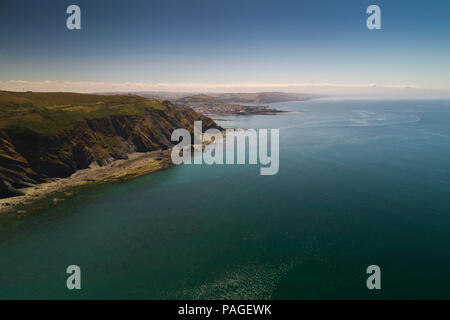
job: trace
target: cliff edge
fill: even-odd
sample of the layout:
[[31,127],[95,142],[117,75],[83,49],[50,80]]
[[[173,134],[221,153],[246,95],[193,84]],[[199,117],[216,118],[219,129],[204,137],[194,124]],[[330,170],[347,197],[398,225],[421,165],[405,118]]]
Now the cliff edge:
[[201,120],[205,131],[209,128],[220,128],[214,121],[188,108],[178,107],[165,100],[145,98],[137,95],[95,95],[91,94],[14,92],[0,91],[0,199],[20,195],[20,188],[29,187],[55,177],[67,177],[78,170],[86,168],[93,164],[101,166],[117,159],[126,159],[128,154],[135,152],[145,152],[170,148],[172,144],[170,139],[173,129],[185,128],[192,132],[194,121]]

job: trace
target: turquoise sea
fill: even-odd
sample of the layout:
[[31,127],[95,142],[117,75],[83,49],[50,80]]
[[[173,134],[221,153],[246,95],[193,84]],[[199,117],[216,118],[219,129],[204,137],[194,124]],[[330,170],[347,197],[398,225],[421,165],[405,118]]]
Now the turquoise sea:
[[[224,126],[246,128],[280,128],[280,170],[276,176],[261,176],[256,165],[185,165],[141,177],[124,183],[102,186],[82,193],[50,209],[21,218],[8,215],[0,217],[0,298],[165,299],[181,298],[194,299],[346,299],[450,298],[450,101],[429,100],[425,101],[325,100],[279,103],[271,106],[292,112],[271,116],[233,116],[219,123]],[[81,266],[82,288],[79,292],[66,289],[66,267],[73,264]],[[373,264],[381,267],[381,290],[369,291],[366,287],[366,267]]]

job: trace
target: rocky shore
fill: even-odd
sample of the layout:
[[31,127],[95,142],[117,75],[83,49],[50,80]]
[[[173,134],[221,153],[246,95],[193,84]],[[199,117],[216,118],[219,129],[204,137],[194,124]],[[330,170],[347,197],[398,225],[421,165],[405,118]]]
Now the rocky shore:
[[30,210],[37,210],[33,205],[38,202],[42,202],[41,208],[53,205],[70,197],[77,193],[83,187],[92,186],[107,183],[122,181],[138,176],[164,169],[173,166],[170,157],[170,150],[160,150],[156,151],[140,153],[137,152],[129,154],[127,159],[114,160],[109,164],[104,166],[92,165],[88,168],[79,170],[70,176],[65,178],[55,178],[45,182],[27,188],[19,189],[24,195],[0,199],[0,214],[15,211],[19,214],[23,214]]

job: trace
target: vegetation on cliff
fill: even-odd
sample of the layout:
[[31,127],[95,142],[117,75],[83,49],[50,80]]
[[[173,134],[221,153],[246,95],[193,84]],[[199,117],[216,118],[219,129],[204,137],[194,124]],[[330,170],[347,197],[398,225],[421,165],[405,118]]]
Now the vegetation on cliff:
[[171,148],[172,144],[170,138],[172,131],[177,128],[185,128],[192,131],[194,120],[201,120],[205,129],[217,126],[212,120],[188,108],[177,107],[168,101],[157,99],[150,99],[135,95],[101,95],[69,93],[0,92],[0,198],[8,197],[20,194],[19,188],[27,187],[54,177],[66,177],[78,170],[86,168],[93,163],[103,165],[114,159],[125,159],[129,153]]

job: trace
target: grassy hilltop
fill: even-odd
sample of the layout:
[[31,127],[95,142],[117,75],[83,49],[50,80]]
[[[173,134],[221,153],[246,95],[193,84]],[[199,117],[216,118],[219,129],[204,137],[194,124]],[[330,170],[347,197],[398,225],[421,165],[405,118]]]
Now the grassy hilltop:
[[144,98],[136,95],[101,95],[70,93],[45,93],[23,92],[14,92],[0,91],[0,129],[11,128],[24,128],[32,130],[39,134],[46,135],[50,135],[55,134],[62,129],[84,119],[97,119],[112,116],[120,116],[143,115],[150,110],[159,110],[167,112],[168,110],[161,100]]

